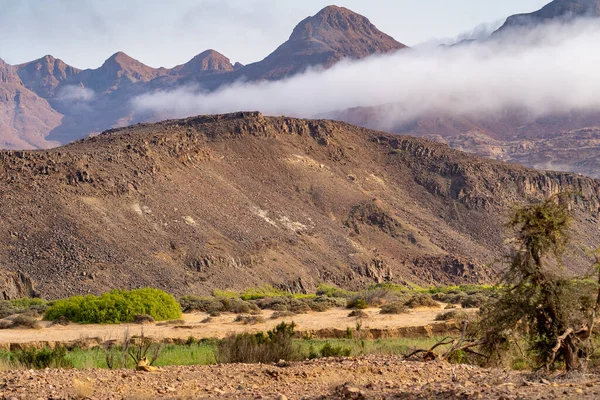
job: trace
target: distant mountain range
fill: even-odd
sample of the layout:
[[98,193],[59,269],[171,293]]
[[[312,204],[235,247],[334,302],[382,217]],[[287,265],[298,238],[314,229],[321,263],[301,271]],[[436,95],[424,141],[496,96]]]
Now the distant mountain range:
[[245,66],[238,63],[233,65],[228,58],[214,50],[204,51],[185,64],[170,69],[149,67],[121,52],[114,54],[100,68],[81,70],[49,55],[28,63],[12,66],[0,63],[3,78],[0,84],[0,148],[15,149],[48,148],[111,128],[125,126],[135,122],[160,119],[161,115],[136,115],[130,103],[133,97],[143,93],[174,88],[184,85],[195,84],[206,90],[213,90],[225,84],[242,79],[246,81],[277,80],[305,71],[309,67],[330,67],[344,58],[359,59],[378,53],[389,53],[407,47],[380,31],[366,18],[342,7],[330,6],[303,21],[296,27],[288,40],[262,61]]
[[[120,52],[113,55],[100,68],[81,70],[49,55],[25,64],[10,66],[0,60],[0,149],[32,149],[53,147],[108,129],[146,121],[156,121],[172,117],[158,112],[144,113],[135,110],[130,101],[138,95],[192,85],[210,91],[237,81],[279,80],[302,72],[311,67],[329,68],[343,59],[362,59],[375,54],[391,53],[405,49],[405,45],[377,29],[367,18],[342,7],[329,6],[298,24],[288,40],[262,61],[247,65],[233,64],[228,58],[214,50],[204,51],[185,64],[170,69],[150,67]],[[522,162],[529,166],[538,167],[550,164],[538,162],[547,153],[513,158],[509,152],[482,151],[482,143],[472,147],[464,146],[470,140],[453,140],[463,135],[490,138],[490,148],[501,142],[553,137],[560,134],[600,126],[600,114],[583,112],[533,118],[524,110],[509,110],[493,118],[476,116],[431,115],[394,127],[382,126],[383,114],[394,112],[392,107],[358,108],[332,113],[325,116],[369,127],[399,133],[430,137],[454,145],[460,141],[460,149],[507,160]],[[600,17],[600,0],[556,0],[536,12],[511,16],[492,36],[498,37],[512,29],[535,26],[551,21],[569,21],[581,17]],[[589,169],[580,166],[589,162],[576,158],[560,163],[561,169],[589,173]]]

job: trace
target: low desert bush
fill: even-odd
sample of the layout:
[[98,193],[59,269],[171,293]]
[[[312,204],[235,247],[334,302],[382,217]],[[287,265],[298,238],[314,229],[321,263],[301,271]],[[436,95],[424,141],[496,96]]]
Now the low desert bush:
[[490,299],[489,297],[482,294],[473,294],[475,295],[468,296],[462,300],[461,301],[460,303],[463,308],[479,308],[485,305]]
[[381,309],[380,314],[405,314],[410,312],[408,306],[400,302],[395,302],[387,304],[381,306]]
[[6,300],[0,301],[0,319],[17,314],[26,314],[30,316],[38,316],[43,314],[47,310],[48,306],[47,302],[45,300],[37,298],[21,298],[23,299]]
[[88,295],[84,297],[78,296],[56,301],[45,313],[44,319],[52,321],[64,316],[71,321],[81,323],[89,323],[112,324],[128,322],[133,322],[137,314],[146,314],[158,321],[177,319],[181,317],[181,309],[174,297],[163,291],[156,289],[146,288],[128,291],[114,290],[99,296]]
[[439,303],[432,299],[431,295],[425,294],[420,294],[414,296],[404,304],[411,309],[424,307],[429,308],[439,308],[441,307]]
[[10,328],[13,329],[40,329],[41,327],[37,319],[33,317],[22,315],[18,315],[12,319],[12,324]]
[[359,309],[355,309],[348,314],[348,317],[353,317],[358,318],[365,319],[369,317],[367,313],[364,311]]
[[346,306],[349,309],[353,309],[360,310],[367,309],[369,306],[367,302],[361,297],[360,296],[356,296],[349,299],[348,300]]
[[321,348],[320,353],[321,357],[327,358],[328,357],[349,357],[351,354],[351,349],[341,346],[334,346],[329,343],[327,343]]
[[265,363],[278,362],[279,360],[294,361],[302,359],[302,354],[298,345],[293,341],[295,324],[287,324],[283,322],[274,329],[265,333],[261,332],[256,334],[243,334],[233,335],[220,341],[217,346],[216,358],[219,363]]
[[213,298],[198,297],[198,296],[189,295],[180,298],[179,302],[184,313],[199,312],[207,312],[207,313],[224,311],[223,310],[224,307],[222,302],[217,299]]
[[0,330],[7,329],[11,328],[12,326],[12,322],[11,320],[3,319],[1,320],[0,321]]
[[291,317],[297,315],[296,313],[289,311],[274,311],[270,318],[273,319],[286,318]]
[[135,314],[133,322],[136,324],[144,324],[151,323],[155,322],[155,321],[153,317],[147,314]]
[[455,320],[464,321],[469,319],[469,314],[464,311],[460,310],[454,310],[446,312],[445,312],[436,316],[435,319],[437,321],[446,321]]
[[67,357],[67,351],[65,347],[61,346],[58,346],[52,349],[45,347],[39,350],[33,347],[17,351],[12,354],[12,361],[30,369],[61,368],[72,368],[73,366],[72,362]]
[[229,312],[238,314],[249,313],[256,313],[260,312],[259,307],[255,304],[236,297],[229,296],[225,296],[214,298],[199,297],[197,296],[189,295],[181,298],[178,300],[184,313],[197,312],[205,312],[213,316],[218,316],[222,312]]
[[257,315],[238,315],[234,320],[234,322],[240,322],[246,325],[253,325],[263,323],[265,322],[265,318],[261,316]]

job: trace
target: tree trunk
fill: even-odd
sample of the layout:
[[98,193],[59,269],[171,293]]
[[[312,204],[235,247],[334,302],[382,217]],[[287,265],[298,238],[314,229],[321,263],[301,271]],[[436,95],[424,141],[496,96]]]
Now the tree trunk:
[[568,372],[577,370],[580,368],[580,364],[578,355],[577,348],[573,343],[571,336],[568,336],[564,342],[562,351],[566,370]]

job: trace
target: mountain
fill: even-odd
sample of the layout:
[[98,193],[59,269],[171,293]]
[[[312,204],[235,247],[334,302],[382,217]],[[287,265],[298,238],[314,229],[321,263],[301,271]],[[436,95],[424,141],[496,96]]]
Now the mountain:
[[272,80],[287,77],[313,67],[328,68],[344,58],[359,59],[375,54],[387,53],[403,49],[404,45],[378,30],[368,19],[345,8],[330,6],[301,22],[294,30],[289,40],[262,61],[245,66],[238,63],[232,64],[228,58],[214,50],[204,51],[185,64],[170,69],[150,67],[121,52],[114,54],[98,69],[79,70],[51,56],[46,56],[38,60],[15,66],[24,86],[48,102],[53,110],[30,115],[22,113],[24,120],[48,119],[48,126],[42,129],[35,125],[22,124],[7,128],[0,128],[0,134],[5,139],[0,148],[48,148],[57,142],[66,143],[111,128],[123,127],[134,123],[161,119],[162,115],[136,113],[131,104],[132,99],[144,93],[176,89],[182,87],[199,87],[206,91],[212,91],[240,80],[248,81],[268,79]]
[[9,65],[0,59],[0,148],[15,148],[28,149],[42,147],[50,147],[59,143],[50,143],[45,139],[50,131],[61,124],[61,115],[53,109],[46,100],[38,96],[24,85],[19,76],[16,68]]
[[[484,267],[504,254],[505,221],[515,202],[528,201],[566,190],[579,194],[571,203],[578,223],[574,225],[580,246],[598,244],[599,236],[600,181],[565,173],[533,171],[523,167],[470,156],[427,140],[381,133],[338,122],[265,117],[259,113],[238,113],[145,124],[112,131],[59,148],[45,151],[0,152],[0,266],[10,272],[33,277],[36,289],[46,298],[105,291],[109,288],[160,287],[177,294],[208,293],[215,288],[239,289],[268,283],[294,291],[312,290],[323,281],[351,289],[378,282],[442,284],[488,281],[496,267]],[[588,267],[584,253],[576,250],[564,264],[579,271]]]
[[81,70],[68,65],[61,60],[57,59],[50,55],[47,55],[42,58],[31,62],[16,66],[17,71],[19,76],[27,88],[38,94],[40,96],[47,99],[56,95],[56,91],[57,87],[81,72]]
[[[97,92],[107,92],[118,90],[123,86],[139,83],[146,83],[156,78],[168,74],[165,68],[156,69],[148,66],[138,61],[122,52],[117,52],[104,62],[102,66],[97,69],[84,71],[77,78],[78,83]],[[70,83],[75,83],[75,80]]]
[[522,27],[530,27],[545,23],[556,21],[568,22],[578,18],[587,17],[600,17],[600,0],[554,0],[539,10],[531,13],[512,15],[506,21],[494,34],[497,34],[505,32],[513,28]]
[[213,73],[231,72],[234,71],[234,67],[229,59],[215,50],[210,49],[201,53],[185,64],[175,67],[168,72],[172,75],[208,74]]
[[296,26],[288,40],[261,62],[247,66],[239,72],[251,80],[259,80],[263,79],[276,80],[302,72],[311,67],[330,67],[344,58],[361,59],[376,54],[385,54],[406,48],[406,46],[380,31],[365,17],[342,7],[328,6],[314,16],[305,19]]
[[[402,123],[389,122],[398,119],[389,117],[403,112],[394,103],[371,107],[360,107],[328,113],[322,117],[341,120],[366,127],[395,133],[429,138],[449,145],[460,150],[495,159],[519,163],[528,167],[575,172],[598,178],[600,174],[596,168],[600,145],[596,140],[597,130],[600,126],[600,113],[595,111],[579,110],[564,112],[557,111],[547,115],[540,116],[533,110],[509,108],[492,113],[471,113],[453,114],[433,111]],[[514,40],[514,35],[505,35],[516,29],[527,29],[551,22],[569,23],[580,18],[600,18],[600,0],[554,0],[543,8],[532,13],[513,15],[492,36],[495,45]],[[471,41],[456,44],[467,46]]]

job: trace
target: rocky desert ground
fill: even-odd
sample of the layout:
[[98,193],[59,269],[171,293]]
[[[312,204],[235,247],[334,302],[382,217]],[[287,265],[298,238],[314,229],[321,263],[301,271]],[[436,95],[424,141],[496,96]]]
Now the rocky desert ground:
[[66,370],[18,371],[2,372],[0,380],[0,399],[173,399],[227,398],[236,399],[472,399],[595,399],[600,397],[600,379],[596,376],[557,377],[544,379],[522,373],[499,370],[486,370],[464,365],[453,365],[442,362],[416,362],[389,356],[368,356],[351,359],[333,358],[294,363],[283,363],[276,365],[229,365],[181,367],[169,367],[154,373],[146,373],[127,370]]

